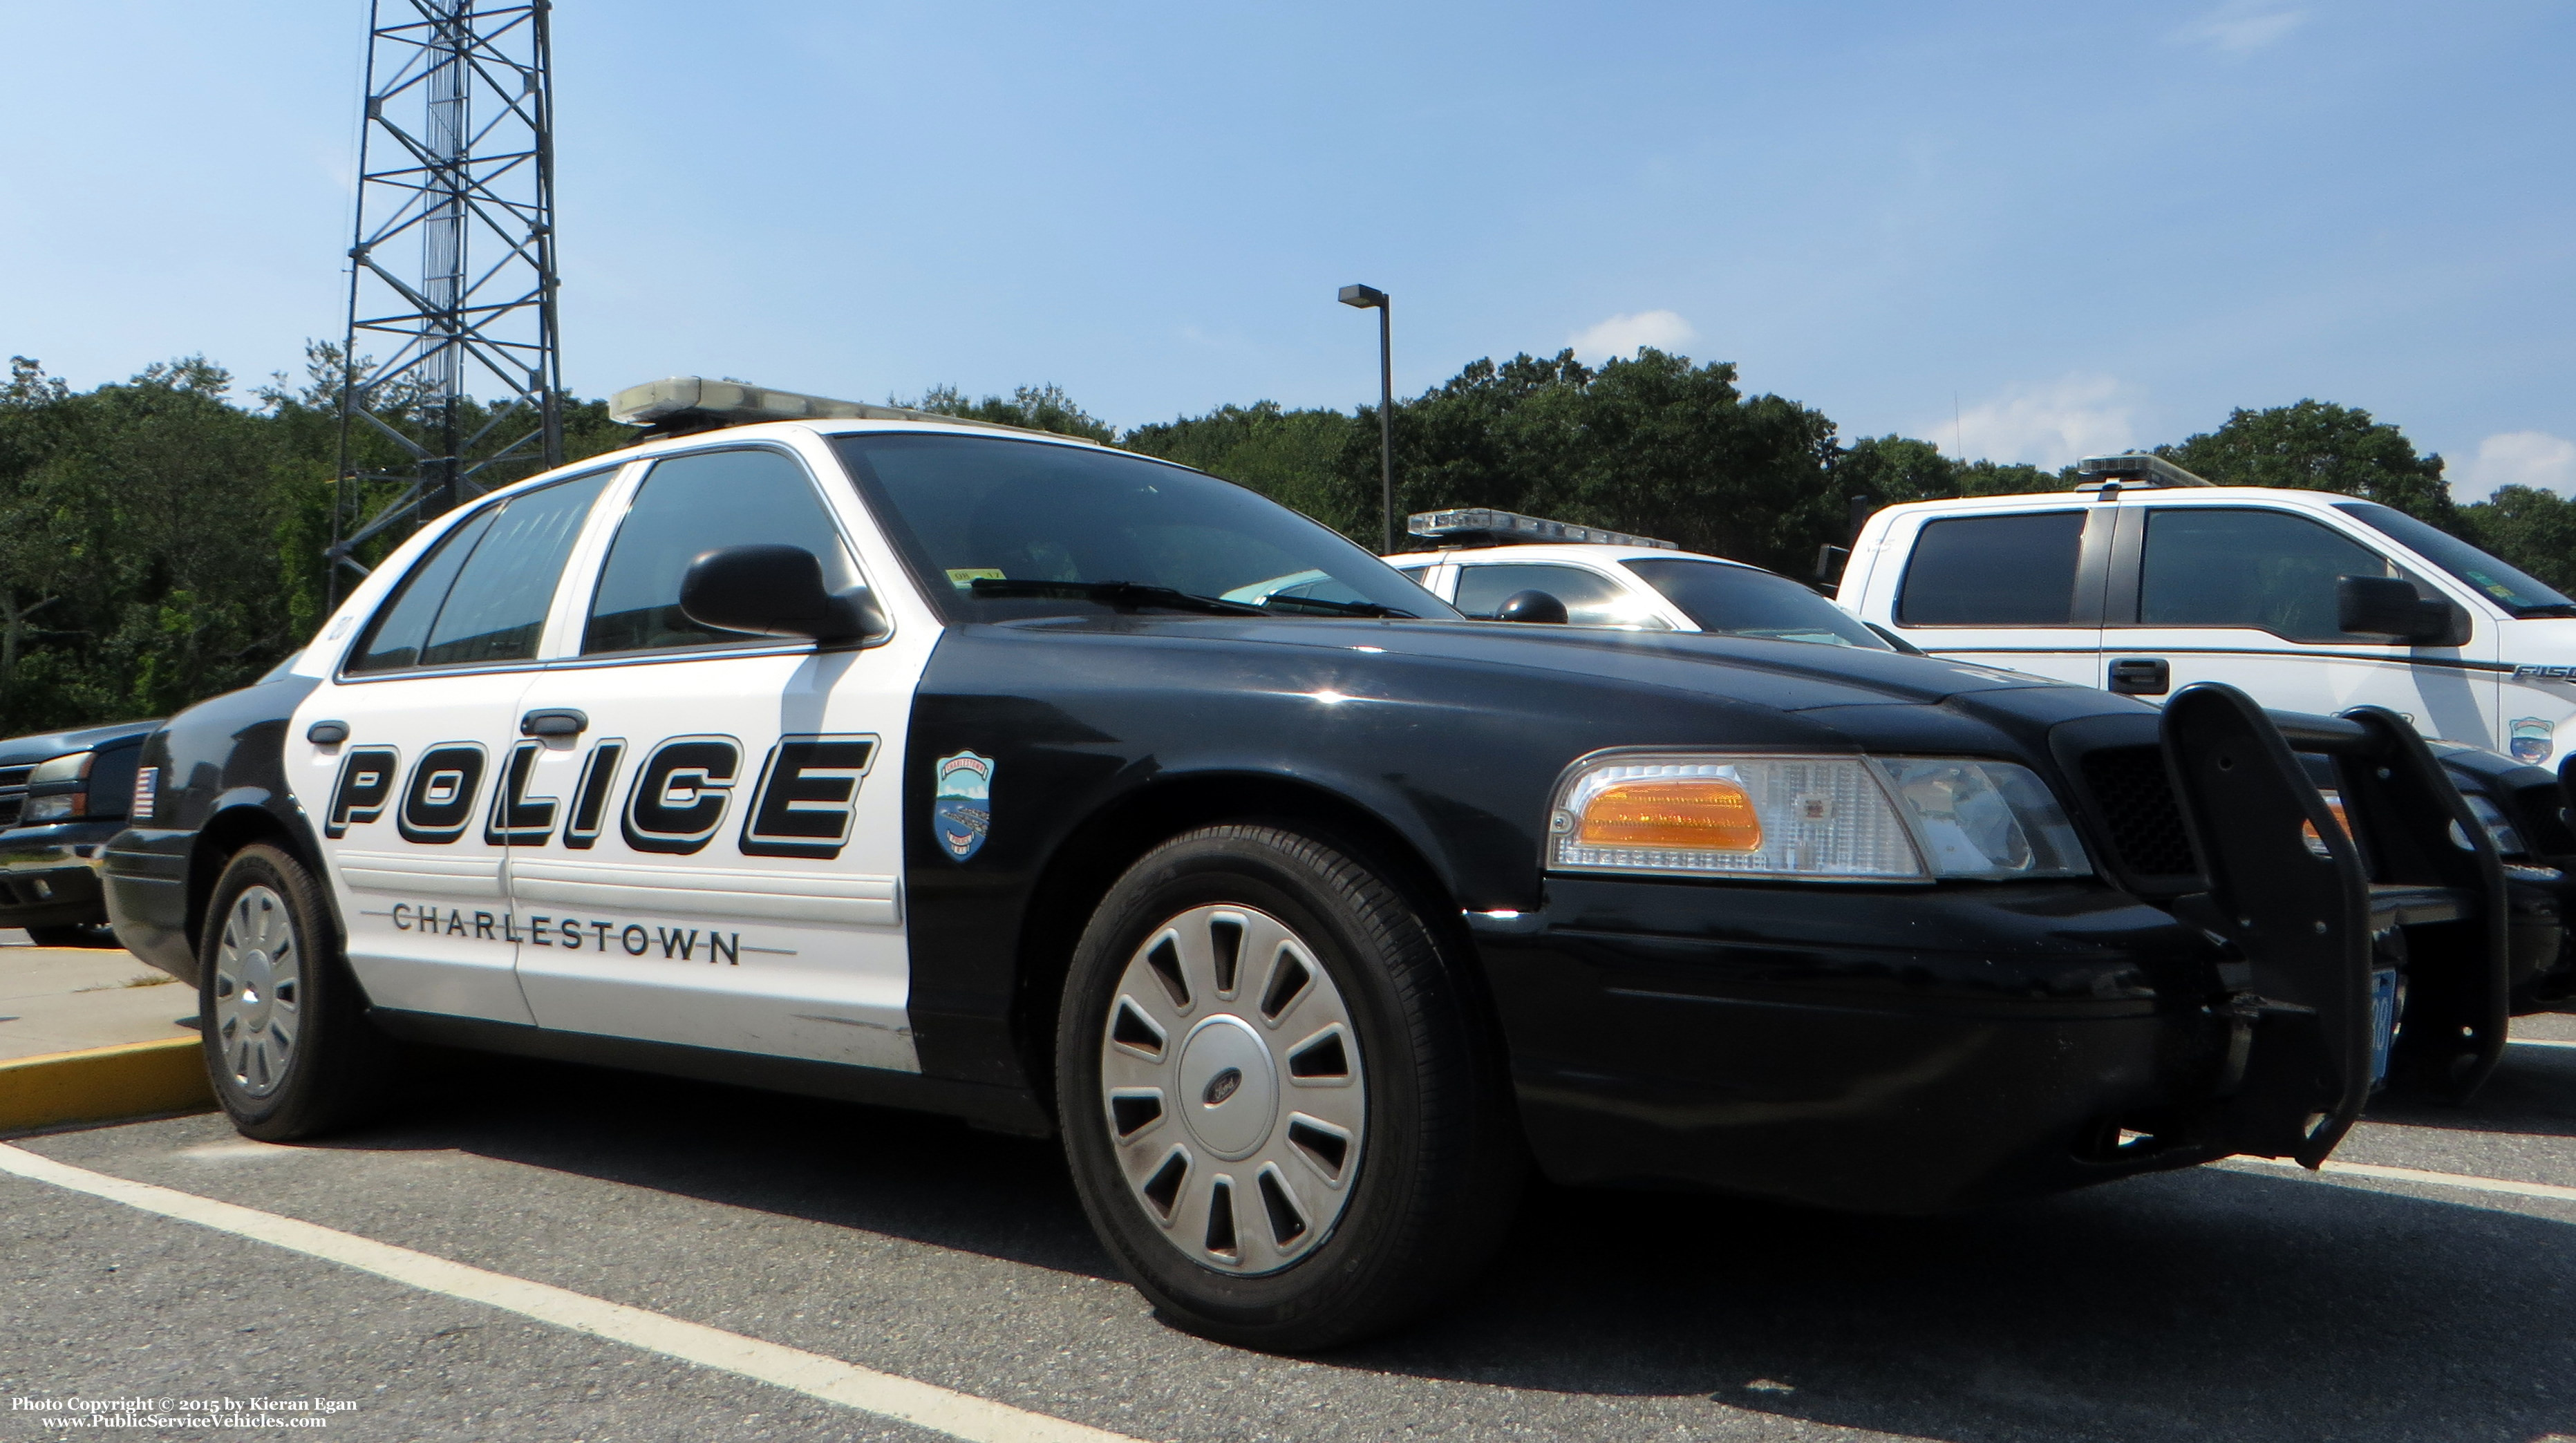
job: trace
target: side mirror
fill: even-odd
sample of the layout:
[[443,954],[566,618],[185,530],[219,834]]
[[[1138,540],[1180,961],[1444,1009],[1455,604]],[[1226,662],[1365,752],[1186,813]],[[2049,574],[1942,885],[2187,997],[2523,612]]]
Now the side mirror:
[[773,636],[803,636],[822,642],[865,640],[885,635],[889,625],[864,586],[835,593],[824,589],[820,561],[807,549],[789,545],[766,544],[729,547],[704,553],[693,559],[681,582],[680,608],[691,621],[710,628]]
[[2450,639],[2453,628],[2452,608],[2446,600],[2422,598],[2413,583],[2401,578],[2345,576],[2337,580],[2338,627],[2347,633],[2383,635],[2414,643],[2441,643]]
[[1566,624],[1569,620],[1569,614],[1563,602],[1548,592],[1535,589],[1525,589],[1508,596],[1495,611],[1495,619],[1503,621]]

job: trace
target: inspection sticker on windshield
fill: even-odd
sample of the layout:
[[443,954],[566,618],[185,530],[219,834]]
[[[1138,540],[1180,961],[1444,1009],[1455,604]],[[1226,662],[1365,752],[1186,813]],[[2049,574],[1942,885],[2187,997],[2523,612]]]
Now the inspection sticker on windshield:
[[948,568],[945,573],[954,588],[961,590],[971,590],[974,582],[979,579],[998,580],[1007,580],[1005,572],[997,568]]
[[941,758],[935,764],[936,787],[933,820],[934,833],[943,848],[957,861],[966,861],[982,847],[989,830],[991,779],[995,763],[970,751]]

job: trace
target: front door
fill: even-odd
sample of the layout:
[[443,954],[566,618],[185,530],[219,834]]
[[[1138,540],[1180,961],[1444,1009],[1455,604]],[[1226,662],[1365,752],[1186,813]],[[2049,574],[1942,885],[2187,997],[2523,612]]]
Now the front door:
[[2342,631],[2338,625],[2337,581],[2344,576],[2407,577],[2428,597],[2442,594],[2368,546],[2319,520],[2286,511],[2258,507],[2153,505],[2134,507],[2120,545],[2123,573],[2104,638],[2111,664],[2156,662],[2168,669],[2172,691],[2200,680],[2236,684],[2265,706],[2326,715],[2367,703],[2403,714],[2426,736],[2490,748],[2497,679],[2461,645],[2408,645]]
[[526,779],[511,854],[512,904],[527,939],[518,954],[519,978],[539,1025],[569,1031],[915,1071],[908,1020],[909,964],[900,889],[902,748],[913,690],[935,637],[927,627],[861,650],[720,632],[693,623],[678,607],[681,574],[698,554],[737,544],[796,544],[816,554],[834,588],[860,580],[834,512],[799,458],[780,448],[736,446],[660,459],[642,476],[606,549],[582,622],[579,655],[550,668],[522,700],[514,754]]
[[292,720],[285,744],[291,788],[317,828],[347,934],[347,956],[372,1002],[382,1007],[524,1023],[532,1020],[513,974],[519,933],[510,921],[498,839],[488,821],[490,800],[506,769],[507,742],[567,556],[612,472],[604,471],[516,494],[467,516],[424,553],[377,610],[333,675],[309,695]]

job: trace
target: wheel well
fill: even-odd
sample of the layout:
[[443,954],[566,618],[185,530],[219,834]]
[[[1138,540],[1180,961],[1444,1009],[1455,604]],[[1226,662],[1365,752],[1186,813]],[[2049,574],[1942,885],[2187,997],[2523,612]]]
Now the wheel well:
[[1312,833],[1367,862],[1418,904],[1450,956],[1470,960],[1474,953],[1451,891],[1412,843],[1376,815],[1329,791],[1289,779],[1256,775],[1215,775],[1184,778],[1149,786],[1098,813],[1066,836],[1033,888],[1019,942],[1013,1032],[1026,1072],[1052,1111],[1053,1051],[1059,1003],[1072,952],[1101,897],[1136,860],[1165,840],[1199,827],[1226,822],[1279,822]]
[[213,889],[232,856],[246,846],[264,842],[288,852],[320,876],[320,863],[292,830],[259,806],[244,804],[222,810],[199,832],[191,853],[187,884],[187,935],[193,955],[201,945],[203,925]]

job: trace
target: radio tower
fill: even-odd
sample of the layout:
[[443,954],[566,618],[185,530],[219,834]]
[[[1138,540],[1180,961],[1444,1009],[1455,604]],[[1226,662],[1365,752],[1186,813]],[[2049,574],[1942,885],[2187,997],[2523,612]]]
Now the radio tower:
[[331,549],[334,597],[341,568],[365,574],[354,550],[379,534],[400,534],[474,496],[562,459],[548,0],[373,0],[341,392],[338,479]]

